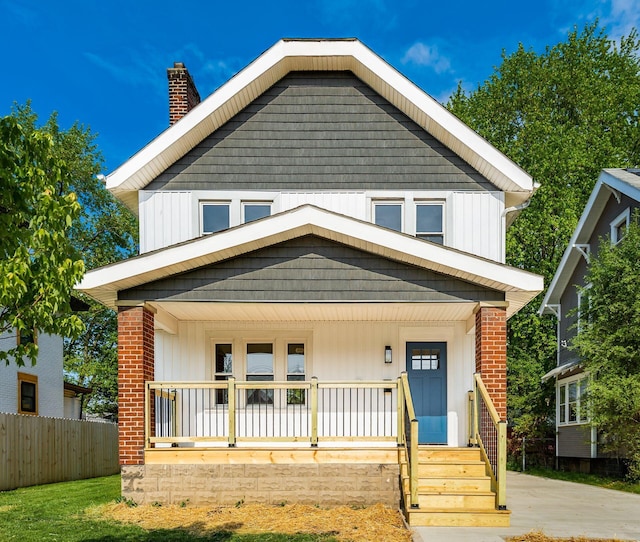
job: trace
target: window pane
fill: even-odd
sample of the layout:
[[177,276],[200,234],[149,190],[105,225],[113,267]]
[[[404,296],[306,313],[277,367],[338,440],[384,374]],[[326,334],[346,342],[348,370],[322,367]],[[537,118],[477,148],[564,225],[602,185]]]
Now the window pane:
[[273,345],[270,343],[263,343],[259,344],[247,344],[247,374],[268,374],[273,375]]
[[288,344],[287,365],[287,374],[305,374],[304,345],[304,344]]
[[207,204],[202,206],[202,229],[203,233],[211,233],[223,230],[229,228],[229,205],[225,204]]
[[246,223],[266,217],[271,215],[271,204],[244,204],[244,222]]
[[216,344],[216,350],[215,373],[225,373],[229,374],[232,373],[232,344]]
[[399,204],[375,204],[374,208],[375,214],[375,224],[398,231],[402,231],[402,206]]
[[21,395],[20,399],[21,409],[24,412],[36,412],[36,384],[29,382],[24,382],[24,381],[20,383],[20,389]]
[[442,233],[443,206],[438,204],[432,204],[428,205],[416,205],[416,233]]

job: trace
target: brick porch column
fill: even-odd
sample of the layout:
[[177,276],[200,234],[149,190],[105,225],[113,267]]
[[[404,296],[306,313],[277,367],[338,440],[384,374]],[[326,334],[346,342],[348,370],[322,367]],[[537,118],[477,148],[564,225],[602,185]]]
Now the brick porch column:
[[507,420],[507,404],[506,397],[507,375],[506,371],[507,367],[506,344],[507,337],[506,328],[506,309],[501,307],[493,307],[481,306],[477,311],[475,316],[476,350],[476,372],[480,373],[483,381],[499,415],[502,420]]
[[[119,427],[119,457],[121,465],[144,465],[144,413],[145,381],[154,380],[154,314],[142,306],[135,307],[119,307],[118,312],[118,375]],[[152,409],[152,426],[154,414]]]

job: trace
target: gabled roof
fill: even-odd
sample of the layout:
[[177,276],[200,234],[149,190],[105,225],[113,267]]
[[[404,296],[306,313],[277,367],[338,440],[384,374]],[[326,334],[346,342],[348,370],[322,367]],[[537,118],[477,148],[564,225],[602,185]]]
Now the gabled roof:
[[621,193],[640,202],[640,174],[639,170],[615,169],[604,169],[599,177],[566,249],[538,312],[542,314],[556,314],[548,306],[560,304],[560,299],[582,255],[574,246],[589,243],[598,222],[610,197],[614,196],[613,191]]
[[244,254],[288,240],[307,235],[313,235],[335,241],[374,254],[440,273],[505,293],[509,306],[506,314],[512,315],[539,293],[543,286],[542,277],[525,271],[420,239],[309,205],[298,208],[207,236],[152,252],[88,272],[77,288],[109,307],[116,307],[118,291],[182,273]]
[[181,120],[166,130],[106,178],[107,188],[137,213],[137,191],[142,189],[171,165],[291,71],[342,71],[349,70],[446,146],[462,158],[497,187],[506,192],[506,206],[518,205],[529,198],[534,187],[532,178],[523,170],[423,91],[356,39],[329,40],[325,39],[285,39],[278,42],[208,97]]

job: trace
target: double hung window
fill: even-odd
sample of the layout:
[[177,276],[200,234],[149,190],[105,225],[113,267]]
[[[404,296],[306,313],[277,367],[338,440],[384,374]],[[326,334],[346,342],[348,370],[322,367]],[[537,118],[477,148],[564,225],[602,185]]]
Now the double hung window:
[[588,416],[586,398],[587,383],[588,381],[586,377],[582,377],[566,381],[560,381],[558,385],[558,419],[559,425],[574,424],[579,424],[588,422]]
[[230,205],[226,202],[209,202],[201,204],[201,218],[202,234],[213,233],[227,229],[230,227]]
[[630,214],[630,209],[628,208],[624,211],[610,223],[610,233],[611,243],[615,245],[619,243],[623,239],[626,234],[627,230],[629,226]]
[[428,203],[416,203],[416,237],[439,244],[443,244],[444,240],[443,217],[444,204],[437,202],[430,202]]
[[[246,365],[247,381],[274,381],[274,366],[273,343],[247,343],[246,360]],[[247,404],[264,404],[273,405],[274,389],[250,389],[247,393]]]
[[18,372],[18,414],[27,414],[38,415],[38,377],[34,375]]
[[[233,372],[232,344],[228,343],[215,344],[215,380],[220,381],[227,381]],[[216,392],[216,400],[217,404],[228,404],[228,389],[218,389]]]
[[[305,351],[303,343],[289,343],[287,346],[287,381],[305,381]],[[302,389],[289,389],[287,392],[287,404],[298,404],[302,405],[306,404],[306,391]]]

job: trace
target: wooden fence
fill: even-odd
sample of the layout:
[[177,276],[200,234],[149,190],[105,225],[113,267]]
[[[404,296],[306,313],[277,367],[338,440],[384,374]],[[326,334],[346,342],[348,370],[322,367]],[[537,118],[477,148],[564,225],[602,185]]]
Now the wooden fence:
[[111,475],[119,472],[118,449],[118,430],[115,424],[68,419],[50,418],[24,415],[0,413],[0,490],[7,490],[34,485]]

